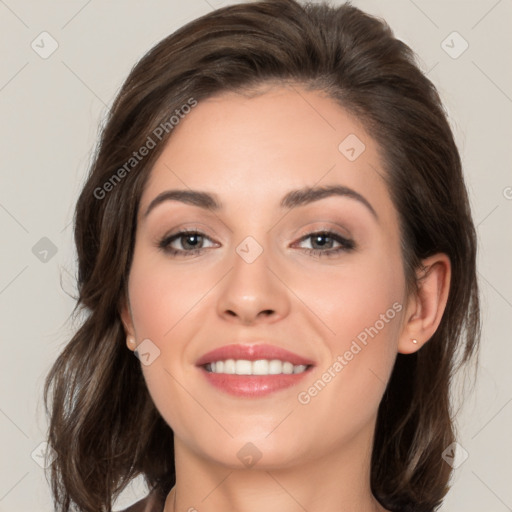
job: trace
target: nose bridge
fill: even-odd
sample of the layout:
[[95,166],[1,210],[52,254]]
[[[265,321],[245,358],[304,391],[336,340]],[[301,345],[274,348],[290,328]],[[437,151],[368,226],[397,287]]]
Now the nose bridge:
[[288,313],[289,305],[286,290],[280,280],[276,278],[271,248],[269,246],[269,237],[248,235],[234,247],[234,252],[232,260],[232,270],[228,274],[218,301],[218,314],[231,319],[236,318],[245,323],[250,323],[263,318],[272,319],[282,318]]

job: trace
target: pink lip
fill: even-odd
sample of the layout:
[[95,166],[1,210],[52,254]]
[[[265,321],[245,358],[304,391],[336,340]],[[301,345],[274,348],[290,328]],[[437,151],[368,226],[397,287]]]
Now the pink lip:
[[[278,347],[266,344],[248,345],[232,344],[211,351],[202,356],[196,363],[209,383],[218,389],[233,396],[251,398],[261,397],[269,394],[295,385],[308,374],[314,364],[312,360],[304,358],[294,353]],[[252,361],[260,359],[277,359],[290,362],[295,365],[308,365],[308,370],[298,374],[254,375],[219,374],[206,371],[205,364],[228,359],[243,359]]]
[[202,366],[200,370],[211,385],[224,392],[237,397],[254,398],[261,397],[277,391],[283,390],[299,383],[306,375],[310,374],[311,368],[309,368],[303,372],[298,374],[285,374],[258,376],[252,375],[220,374],[209,372]]
[[252,345],[230,344],[213,350],[203,355],[196,363],[198,367],[213,362],[230,359],[241,359],[253,361],[261,359],[277,359],[290,362],[294,365],[311,365],[315,364],[312,360],[304,358],[294,353],[276,346],[265,344]]

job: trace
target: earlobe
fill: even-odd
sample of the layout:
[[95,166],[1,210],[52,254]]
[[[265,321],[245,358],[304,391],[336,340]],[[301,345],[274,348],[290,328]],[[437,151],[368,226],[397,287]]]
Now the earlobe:
[[422,266],[417,275],[417,292],[410,297],[403,326],[398,345],[398,352],[405,354],[413,353],[420,349],[435,333],[441,321],[448,299],[451,275],[451,264],[448,256],[442,252],[422,260]]

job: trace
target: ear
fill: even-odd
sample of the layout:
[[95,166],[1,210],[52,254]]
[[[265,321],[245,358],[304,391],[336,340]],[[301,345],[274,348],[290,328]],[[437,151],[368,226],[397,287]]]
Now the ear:
[[[443,253],[439,253],[423,260],[421,269],[417,272],[417,280],[418,290],[412,294],[408,301],[407,309],[398,344],[398,352],[404,354],[414,353],[422,347],[434,334],[439,325],[446,306],[449,293],[451,274],[451,265],[449,257]],[[413,338],[418,343],[412,343]]]
[[[135,330],[133,325],[133,321],[129,304],[129,302],[124,295],[120,301],[120,305],[118,309],[119,314],[121,318],[123,324],[127,339],[131,337],[136,340]],[[135,346],[130,344],[127,341],[127,346],[130,350],[134,350]]]

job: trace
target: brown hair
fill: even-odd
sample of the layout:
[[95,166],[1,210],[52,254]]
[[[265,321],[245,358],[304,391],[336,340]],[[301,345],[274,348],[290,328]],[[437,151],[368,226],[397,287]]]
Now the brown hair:
[[[441,324],[429,342],[417,354],[399,354],[379,410],[372,456],[371,489],[381,504],[392,511],[431,512],[440,504],[448,489],[451,468],[441,459],[442,452],[455,440],[450,385],[455,370],[477,352],[480,330],[479,302],[476,275],[476,239],[459,154],[436,88],[417,67],[412,49],[394,37],[388,25],[348,4],[334,7],[323,4],[301,5],[293,0],[278,0],[233,5],[217,10],[188,23],[153,47],[131,71],[109,112],[86,183],[77,202],[75,214],[75,240],[78,256],[78,299],[74,312],[85,311],[85,319],[48,374],[44,391],[46,410],[50,417],[48,441],[57,456],[50,468],[53,495],[59,511],[66,512],[73,506],[84,512],[111,511],[112,502],[135,476],[142,474],[148,485],[164,499],[175,483],[173,432],[157,411],[147,390],[138,359],[127,349],[119,309],[126,297],[126,286],[133,252],[137,210],[142,191],[152,166],[173,131],[169,128],[145,158],[130,167],[125,166],[135,152],[183,106],[224,91],[251,91],[268,82],[299,84],[311,90],[324,91],[362,121],[368,132],[378,143],[389,189],[400,218],[403,256],[408,286],[413,289],[421,259],[442,251],[451,259],[452,273],[450,293]],[[51,387],[52,411],[47,405]]]

